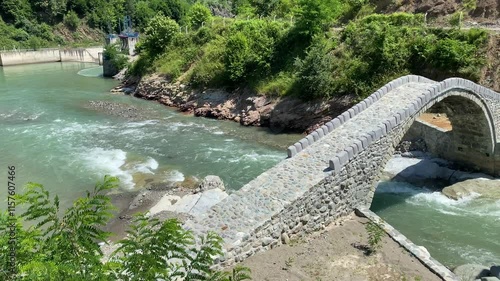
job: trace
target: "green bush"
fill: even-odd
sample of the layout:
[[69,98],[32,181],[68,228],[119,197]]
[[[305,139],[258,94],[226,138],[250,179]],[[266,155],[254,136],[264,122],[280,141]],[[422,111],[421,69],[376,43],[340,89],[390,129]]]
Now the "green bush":
[[370,254],[376,253],[378,250],[382,248],[382,237],[383,237],[385,233],[383,229],[380,226],[373,222],[370,222],[365,225],[365,230],[367,231],[368,235],[368,243],[370,248],[369,253]]
[[[92,191],[86,192],[86,196],[75,200],[72,206],[63,212],[60,208],[58,195],[52,198],[47,190],[41,184],[29,183],[26,187],[25,192],[16,196],[16,205],[25,211],[19,216],[6,212],[0,213],[0,279],[29,281],[48,280],[154,280],[158,279],[169,280],[180,279],[189,281],[200,280],[237,281],[250,280],[248,268],[236,267],[231,273],[214,271],[210,268],[214,263],[213,257],[222,254],[222,239],[214,233],[209,233],[197,241],[190,230],[184,230],[177,220],[160,221],[156,219],[151,219],[142,214],[136,215],[132,221],[126,238],[118,242],[118,247],[107,262],[103,262],[103,254],[98,243],[107,241],[111,234],[100,229],[112,218],[112,207],[110,198],[105,193],[118,186],[118,178],[106,176],[102,183],[98,183]],[[15,267],[11,268],[10,257],[11,249],[15,249]],[[11,231],[15,232],[15,243],[10,239]]]
[[192,70],[189,79],[194,85],[201,86],[224,86],[229,79],[226,75],[225,66],[223,59],[226,50],[225,47],[225,41],[221,36],[206,45],[202,50],[202,54],[201,59],[197,61]]
[[64,17],[64,24],[73,31],[76,30],[80,23],[80,19],[79,19],[77,14],[73,11],[69,11]]
[[242,80],[245,76],[246,72],[246,63],[249,56],[250,50],[248,40],[243,32],[238,32],[229,37],[226,44],[226,50],[232,50],[225,53],[225,67],[229,74],[229,78],[233,81],[237,82]]
[[188,15],[188,21],[190,26],[196,29],[200,27],[204,24],[208,24],[211,18],[211,11],[204,5],[198,2],[197,1],[190,9]]
[[175,21],[160,14],[158,14],[150,20],[146,28],[145,29],[143,42],[142,44],[144,49],[148,51],[152,56],[156,56],[164,52],[166,48],[173,38],[179,31],[179,25]]
[[245,78],[249,78],[255,80],[266,77],[271,73],[271,66],[276,54],[278,43],[281,39],[285,31],[284,24],[276,22],[271,22],[263,20],[250,20],[248,21],[237,21],[231,26],[226,44],[226,51],[224,59],[229,78],[234,82],[240,82]]
[[108,60],[111,61],[112,65],[116,67],[119,70],[125,69],[128,63],[128,59],[126,55],[122,54],[119,50],[119,46],[117,45],[106,45],[104,49],[103,56],[104,60]]

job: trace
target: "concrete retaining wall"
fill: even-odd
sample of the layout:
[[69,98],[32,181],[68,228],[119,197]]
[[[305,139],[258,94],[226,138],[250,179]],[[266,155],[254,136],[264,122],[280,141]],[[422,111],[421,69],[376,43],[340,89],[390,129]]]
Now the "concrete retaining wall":
[[92,48],[64,49],[45,49],[33,51],[26,50],[7,52],[0,52],[0,66],[6,66],[39,63],[72,61],[81,62],[99,63],[99,53],[103,52],[103,47],[94,47]]

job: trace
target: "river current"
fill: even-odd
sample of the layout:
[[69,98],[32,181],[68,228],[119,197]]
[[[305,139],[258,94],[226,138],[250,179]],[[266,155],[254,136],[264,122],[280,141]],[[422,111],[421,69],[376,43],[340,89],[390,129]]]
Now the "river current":
[[[228,189],[235,190],[286,157],[285,143],[294,143],[300,135],[274,135],[264,129],[243,127],[233,122],[223,122],[184,115],[157,103],[109,93],[110,89],[118,84],[115,80],[101,78],[102,68],[92,64],[72,63],[53,63],[0,68],[0,167],[16,166],[17,174],[16,183],[20,192],[26,182],[31,181],[43,184],[49,191],[60,196],[64,205],[90,188],[106,174],[117,176],[121,179],[121,188],[130,190],[142,187],[147,180],[181,182],[188,177],[202,178],[212,174],[220,176]],[[102,102],[127,109],[134,108],[134,119],[110,114],[106,108],[93,108],[90,102]],[[6,189],[0,189],[0,196],[5,199]]]
[[[184,115],[157,103],[109,93],[110,89],[118,84],[115,80],[101,78],[102,68],[92,64],[72,63],[45,64],[0,68],[0,174],[7,175],[7,166],[16,166],[17,176],[15,180],[18,193],[28,181],[41,183],[53,194],[58,194],[63,206],[69,206],[70,202],[90,188],[106,174],[119,176],[122,190],[132,190],[140,188],[149,181],[181,182],[190,177],[202,178],[211,174],[220,176],[229,190],[236,190],[261,173],[286,157],[285,148],[300,138],[300,135],[274,135],[264,129],[243,127],[233,122],[223,122]],[[500,201],[477,198],[470,198],[456,202],[445,197],[441,193],[415,187],[405,183],[385,182],[379,184],[372,207],[374,211],[417,244],[425,246],[437,260],[451,267],[465,263],[500,264]],[[137,116],[130,118],[111,114],[104,108],[92,107],[90,102],[102,102],[125,108],[132,108]],[[7,186],[0,184],[0,199],[7,196]],[[2,199],[2,209],[7,205]]]

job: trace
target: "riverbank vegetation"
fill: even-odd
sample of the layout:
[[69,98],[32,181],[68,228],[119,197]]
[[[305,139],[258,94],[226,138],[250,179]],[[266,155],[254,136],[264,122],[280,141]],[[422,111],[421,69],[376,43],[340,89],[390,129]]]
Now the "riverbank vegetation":
[[231,273],[211,270],[211,266],[215,263],[213,257],[222,254],[222,240],[216,233],[209,233],[196,243],[197,239],[191,231],[183,229],[177,220],[158,221],[139,213],[133,220],[127,237],[118,242],[118,247],[110,257],[105,257],[98,243],[105,243],[111,234],[100,229],[110,220],[114,208],[106,192],[118,186],[118,178],[106,176],[102,183],[98,183],[91,192],[87,192],[86,196],[75,200],[72,206],[66,210],[60,210],[58,196],[52,197],[42,185],[33,183],[28,184],[24,193],[15,196],[16,208],[23,209],[23,213],[17,216],[12,209],[0,215],[0,280],[7,280],[153,280],[161,279],[168,280],[179,278],[183,280],[203,280],[236,281],[249,280],[249,269],[237,266]]
[[[202,19],[195,23],[181,20],[180,23],[161,15],[154,17],[146,27],[142,42],[139,46],[140,59],[131,67],[129,74],[138,76],[157,71],[173,80],[177,79],[198,87],[226,87],[230,88],[247,87],[259,94],[274,96],[294,95],[306,100],[321,98],[330,98],[336,95],[354,94],[361,99],[392,79],[411,73],[437,79],[456,76],[477,81],[486,62],[484,52],[488,39],[488,32],[479,29],[461,30],[457,28],[448,30],[426,26],[424,15],[400,13],[387,15],[373,14],[374,8],[368,1],[313,0],[309,1],[291,1],[288,6],[281,0],[279,5],[259,5],[256,0],[246,2],[235,9],[236,17],[231,19],[210,16],[208,7],[197,4],[198,13]],[[187,18],[193,20],[193,13],[188,11]]]

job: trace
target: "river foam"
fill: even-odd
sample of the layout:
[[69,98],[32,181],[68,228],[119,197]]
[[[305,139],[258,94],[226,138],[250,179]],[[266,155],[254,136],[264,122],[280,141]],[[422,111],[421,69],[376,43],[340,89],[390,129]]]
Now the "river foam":
[[154,159],[150,157],[144,161],[127,163],[127,152],[120,149],[104,149],[100,147],[97,147],[80,154],[82,160],[87,169],[102,175],[108,175],[115,176],[119,178],[122,186],[130,189],[135,187],[135,184],[133,176],[138,173],[145,174],[155,174],[155,170],[159,168],[159,163]]
[[480,198],[481,195],[477,193],[472,193],[469,195],[458,200],[450,199],[439,191],[432,190],[424,187],[417,187],[408,183],[402,182],[380,182],[375,193],[384,194],[391,194],[403,196],[405,197],[405,202],[412,205],[420,206],[424,206],[435,209],[444,214],[456,216],[468,216],[472,215],[479,216],[486,216],[500,219],[500,200],[496,201]]

